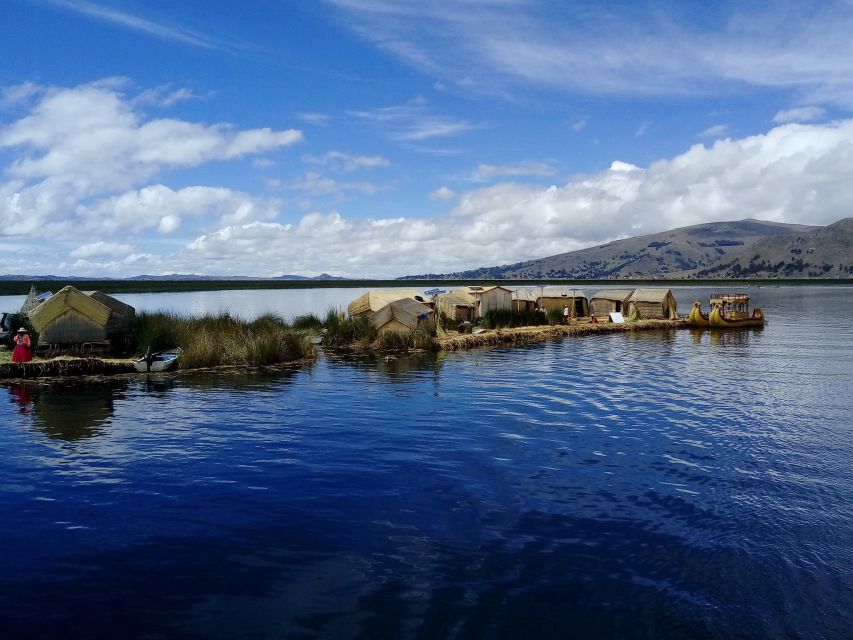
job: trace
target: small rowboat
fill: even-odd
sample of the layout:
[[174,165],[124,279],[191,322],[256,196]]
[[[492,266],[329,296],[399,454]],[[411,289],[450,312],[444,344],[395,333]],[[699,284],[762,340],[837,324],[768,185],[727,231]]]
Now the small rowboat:
[[705,314],[701,311],[701,303],[698,301],[694,301],[693,306],[688,317],[689,326],[706,328],[710,326],[709,321],[709,316]]
[[184,352],[179,346],[173,349],[154,353],[146,353],[146,355],[134,361],[134,365],[137,371],[141,373],[150,373],[166,371],[173,366],[178,358]]
[[765,319],[762,309],[756,307],[750,316],[748,305],[749,297],[745,294],[713,294],[711,298],[711,310],[708,316],[708,322],[711,328],[733,328],[764,327]]

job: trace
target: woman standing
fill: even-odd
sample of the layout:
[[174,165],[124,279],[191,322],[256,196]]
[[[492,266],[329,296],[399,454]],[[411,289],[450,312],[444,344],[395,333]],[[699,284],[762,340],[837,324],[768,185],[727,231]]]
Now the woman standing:
[[12,362],[28,362],[32,360],[32,353],[30,336],[25,328],[20,328],[13,339],[14,347],[12,355]]

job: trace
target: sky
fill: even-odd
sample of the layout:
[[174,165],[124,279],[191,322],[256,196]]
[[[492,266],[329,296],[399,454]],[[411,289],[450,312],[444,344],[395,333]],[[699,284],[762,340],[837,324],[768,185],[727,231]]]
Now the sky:
[[0,18],[0,273],[100,277],[178,274],[271,277],[287,274],[380,278],[451,271],[518,262],[692,224],[745,218],[825,226],[852,214],[853,184],[853,1],[696,1],[398,0],[2,0]]

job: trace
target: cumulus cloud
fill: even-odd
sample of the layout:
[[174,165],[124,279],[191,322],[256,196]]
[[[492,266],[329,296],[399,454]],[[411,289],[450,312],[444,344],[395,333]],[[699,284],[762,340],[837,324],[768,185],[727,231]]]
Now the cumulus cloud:
[[728,134],[730,130],[729,125],[723,124],[718,124],[710,127],[706,129],[699,134],[699,137],[714,138],[724,136]]
[[719,140],[710,146],[698,144],[674,158],[655,162],[646,168],[615,161],[606,171],[576,176],[564,186],[537,187],[506,182],[465,193],[451,212],[435,219],[391,218],[365,220],[347,219],[338,212],[306,215],[298,224],[254,223],[227,226],[216,232],[199,236],[186,250],[196,264],[215,264],[237,274],[246,269],[246,256],[251,255],[255,264],[272,264],[278,270],[312,273],[323,271],[355,276],[387,276],[423,272],[436,272],[518,261],[578,249],[619,238],[705,222],[749,218],[811,224],[828,224],[848,215],[853,189],[848,170],[853,163],[853,119],[824,126],[795,124],[782,125],[766,133],[737,140]]
[[447,201],[451,200],[456,196],[456,192],[445,186],[443,186],[430,193],[430,199],[435,200],[443,201]]
[[[93,208],[93,201],[121,193],[150,180],[160,172],[177,167],[192,167],[215,161],[225,161],[288,147],[302,140],[302,132],[293,129],[278,131],[267,128],[240,131],[226,124],[207,125],[175,119],[147,119],[136,107],[138,103],[118,92],[124,81],[118,80],[78,86],[73,88],[25,87],[16,93],[19,101],[27,97],[36,99],[26,116],[0,127],[0,149],[14,150],[17,158],[5,168],[6,182],[0,184],[0,234],[50,233],[59,227],[73,228],[70,211],[85,212]],[[163,231],[175,230],[175,218],[162,224]]]

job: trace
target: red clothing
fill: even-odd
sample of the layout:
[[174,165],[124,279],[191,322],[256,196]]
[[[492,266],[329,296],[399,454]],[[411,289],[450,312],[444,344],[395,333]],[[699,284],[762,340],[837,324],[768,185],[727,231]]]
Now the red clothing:
[[25,333],[19,333],[14,337],[13,342],[15,346],[12,355],[12,362],[28,362],[32,360],[32,356],[31,343],[29,335]]

